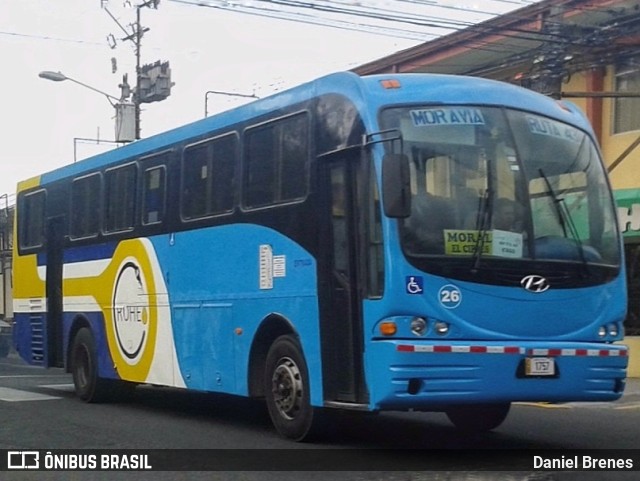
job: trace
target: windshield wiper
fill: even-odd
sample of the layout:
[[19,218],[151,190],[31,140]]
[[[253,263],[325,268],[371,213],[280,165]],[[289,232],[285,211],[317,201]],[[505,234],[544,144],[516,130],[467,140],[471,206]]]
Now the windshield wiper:
[[558,219],[559,224],[561,227],[565,238],[568,238],[565,217],[561,204],[564,205],[564,199],[559,197],[555,192],[548,178],[544,172],[542,168],[539,168],[539,173],[542,178],[545,182],[548,192],[552,199],[553,203]]
[[570,212],[565,202],[564,198],[557,195],[552,186],[550,181],[544,172],[542,168],[538,169],[540,175],[545,182],[548,192],[552,199],[558,216],[558,220],[563,232],[565,238],[570,239],[567,235],[567,227],[572,239],[575,243],[581,263],[587,270],[588,266],[588,262],[585,256],[583,243],[580,239],[578,232]]
[[480,264],[482,253],[484,249],[486,233],[491,224],[492,206],[491,207],[492,197],[491,189],[487,188],[479,200],[475,228],[478,236],[476,240],[472,258],[472,270],[477,271]]

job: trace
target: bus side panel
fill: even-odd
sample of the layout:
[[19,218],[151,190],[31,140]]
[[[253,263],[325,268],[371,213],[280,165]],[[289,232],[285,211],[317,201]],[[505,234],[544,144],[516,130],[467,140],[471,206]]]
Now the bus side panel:
[[13,265],[13,290],[15,324],[13,330],[14,347],[21,357],[30,364],[45,365],[46,345],[45,331],[46,321],[46,299],[44,278],[39,275],[37,254],[19,255],[16,248],[14,248]]
[[247,378],[249,357],[253,339],[262,322],[271,315],[276,315],[288,321],[299,337],[309,368],[312,402],[322,406],[322,385],[318,323],[317,278],[316,261],[309,253],[293,241],[271,229],[249,224],[237,224],[176,233],[166,238],[154,238],[153,243],[167,284],[178,365],[187,387],[201,390],[225,392],[243,395],[248,394]]
[[188,387],[199,390],[218,390],[228,392],[235,392],[235,386],[233,381],[236,375],[233,362],[234,342],[233,333],[230,328],[232,321],[233,304],[229,302],[216,302],[212,300],[207,301],[177,302],[172,306],[172,317],[175,328],[179,360],[182,374]]
[[[88,324],[95,339],[99,363],[98,368],[100,377],[126,380],[136,382],[184,387],[184,383],[178,375],[166,286],[153,247],[147,239],[132,239],[116,243],[100,244],[88,247],[69,248],[64,253],[63,282],[63,312],[64,352],[68,353],[73,342],[72,334],[79,326]],[[15,304],[21,317],[17,318],[16,341],[22,357],[29,362],[41,364],[46,354],[39,346],[38,336],[46,338],[46,324],[45,299],[36,297],[43,288],[46,265],[36,266],[36,256],[19,257],[20,283],[29,278],[28,286],[21,286]],[[29,272],[36,273],[30,279]],[[44,324],[45,328],[40,330],[40,324]]]
[[141,238],[120,242],[108,263],[95,279],[91,291],[102,308],[105,318],[106,345],[113,358],[116,371],[122,379],[137,382],[180,387],[186,386],[177,366],[173,332],[167,287],[163,273],[164,267],[159,261],[152,243],[149,239]]

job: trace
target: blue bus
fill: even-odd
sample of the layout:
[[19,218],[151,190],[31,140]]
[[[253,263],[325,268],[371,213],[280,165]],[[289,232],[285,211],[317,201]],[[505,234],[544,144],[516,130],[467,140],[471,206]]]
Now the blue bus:
[[391,410],[442,411],[461,430],[482,431],[499,427],[514,402],[612,401],[624,391],[628,354],[622,340],[626,301],[625,277],[612,193],[592,130],[578,108],[505,83],[470,77],[418,74],[359,77],[352,73],[338,73],[21,182],[17,194],[14,272],[15,349],[29,364],[64,367],[73,375],[76,393],[85,402],[99,402],[130,392],[137,383],[264,398],[277,432],[293,440],[308,439],[322,424],[322,415],[333,409],[377,412]]

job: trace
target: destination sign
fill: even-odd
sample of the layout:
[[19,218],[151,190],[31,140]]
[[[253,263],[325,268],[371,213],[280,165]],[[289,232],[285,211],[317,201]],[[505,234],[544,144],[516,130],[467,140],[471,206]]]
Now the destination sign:
[[439,108],[415,110],[410,111],[411,118],[414,126],[419,127],[446,126],[457,126],[480,125],[484,125],[485,121],[482,113],[480,109],[472,108],[464,108]]

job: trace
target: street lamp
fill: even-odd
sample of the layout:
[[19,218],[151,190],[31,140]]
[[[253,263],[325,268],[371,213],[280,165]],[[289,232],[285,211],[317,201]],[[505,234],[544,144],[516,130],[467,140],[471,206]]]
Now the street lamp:
[[111,95],[93,87],[74,79],[67,76],[60,72],[47,71],[43,71],[39,73],[39,77],[45,79],[53,81],[58,82],[69,80],[84,87],[106,96],[113,107],[114,103],[110,101],[112,100],[119,102],[121,100]]
[[116,109],[116,142],[129,142],[138,138],[136,124],[136,119],[131,116],[135,116],[136,106],[128,102],[124,101],[124,97],[119,99],[107,93],[77,80],[67,76],[60,72],[47,71],[43,71],[38,74],[40,78],[57,82],[68,80],[100,94],[104,95],[112,106]]

